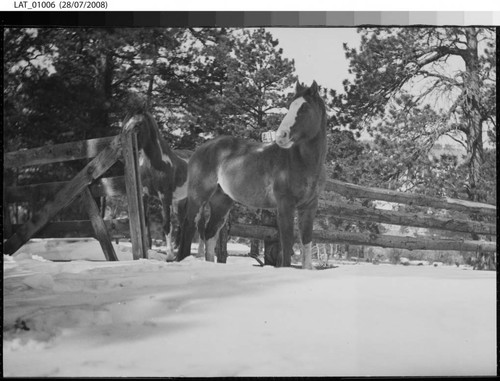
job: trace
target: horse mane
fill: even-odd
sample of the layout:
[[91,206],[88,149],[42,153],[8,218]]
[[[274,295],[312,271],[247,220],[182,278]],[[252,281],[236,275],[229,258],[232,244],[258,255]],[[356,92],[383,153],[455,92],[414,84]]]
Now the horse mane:
[[128,111],[123,123],[124,128],[137,128],[137,135],[138,145],[140,149],[143,149],[145,155],[150,159],[152,166],[161,171],[165,163],[163,162],[162,158],[163,154],[171,155],[172,151],[161,135],[159,127],[155,119],[146,106],[139,105],[134,107]]

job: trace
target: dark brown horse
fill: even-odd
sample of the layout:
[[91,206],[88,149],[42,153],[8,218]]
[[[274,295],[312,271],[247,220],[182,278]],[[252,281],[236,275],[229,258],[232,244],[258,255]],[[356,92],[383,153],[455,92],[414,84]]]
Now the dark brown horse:
[[[298,214],[303,268],[311,268],[311,248],[313,224],[317,209],[318,197],[324,185],[325,175],[324,165],[326,153],[326,116],[325,105],[318,92],[318,85],[314,81],[311,87],[304,87],[297,82],[296,92],[288,111],[276,133],[276,141],[268,144],[245,140],[229,136],[222,136],[206,143],[196,150],[188,163],[188,188],[187,211],[182,227],[180,245],[177,260],[181,260],[190,254],[191,241],[197,226],[201,239],[205,241],[205,258],[213,262],[215,244],[220,229],[223,225],[234,201],[253,207],[263,209],[277,209],[281,248],[277,266],[290,266],[294,240],[294,214],[297,209]],[[210,216],[206,217],[205,209],[208,205]]]
[[187,166],[188,154],[180,156],[173,152],[169,145],[162,137],[156,122],[151,114],[145,111],[140,111],[126,117],[123,123],[123,130],[135,128],[137,132],[137,138],[139,153],[139,168],[144,196],[144,205],[146,218],[149,218],[148,197],[159,199],[162,207],[163,232],[165,236],[167,255],[167,261],[175,260],[172,244],[171,233],[172,229],[171,218],[171,207],[174,206],[174,211],[178,213],[178,207],[187,197]]

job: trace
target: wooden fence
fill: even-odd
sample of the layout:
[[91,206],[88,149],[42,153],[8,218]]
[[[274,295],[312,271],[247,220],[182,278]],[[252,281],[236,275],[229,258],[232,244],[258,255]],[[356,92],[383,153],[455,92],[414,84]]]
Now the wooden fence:
[[[4,168],[10,168],[40,165],[86,158],[94,158],[72,181],[56,182],[4,188],[4,231],[15,231],[4,245],[4,251],[10,255],[31,238],[94,237],[98,239],[108,260],[117,260],[109,239],[131,237],[135,258],[145,258],[147,251],[143,205],[141,201],[142,188],[138,174],[135,133],[113,137],[88,140],[8,153],[4,157]],[[490,253],[496,252],[496,207],[492,205],[448,198],[438,198],[377,188],[365,187],[333,180],[327,180],[324,194],[320,202],[319,214],[349,220],[442,230],[461,233],[464,238],[415,237],[368,233],[359,233],[325,230],[314,230],[313,237],[315,242],[371,246],[417,250],[451,250]],[[359,202],[333,202],[328,196],[328,192],[339,194],[349,199],[375,200],[457,212],[462,212],[464,218],[442,217],[426,214],[423,210],[413,213],[376,209]],[[10,222],[5,219],[6,204],[31,200],[55,194],[54,198],[32,216],[30,221],[20,226],[9,227]],[[104,220],[99,216],[94,198],[113,196],[127,194],[130,219],[118,219]],[[236,236],[274,242],[278,240],[277,227],[242,224],[231,224],[227,233],[231,236]],[[48,222],[56,213],[75,199],[80,194],[89,215],[89,220],[78,221]],[[125,162],[125,176],[99,178],[118,160]],[[481,215],[490,222],[475,221],[469,216]],[[479,240],[467,238],[473,234],[486,238]]]
[[[4,169],[43,165],[80,159],[92,159],[71,181],[47,183],[13,187],[4,187],[4,196],[3,203],[4,237],[8,238],[4,243],[4,253],[13,254],[32,237],[95,237],[100,243],[107,260],[118,260],[117,256],[111,243],[111,239],[117,229],[122,232],[127,231],[123,235],[131,238],[134,259],[147,257],[147,238],[142,199],[142,187],[138,170],[138,162],[137,139],[134,130],[117,136],[62,144],[8,153],[4,155]],[[130,218],[126,220],[103,221],[94,197],[111,196],[124,193],[127,197],[128,209]],[[12,225],[7,204],[34,200],[42,198],[50,199],[41,209],[33,212],[32,218],[20,226]],[[49,222],[55,215],[79,197],[89,215],[89,220],[77,221]],[[100,178],[119,160],[124,163],[124,176],[109,178]]]
[[[496,253],[496,207],[493,205],[448,198],[439,198],[370,187],[365,187],[334,180],[327,180],[324,193],[319,203],[319,215],[336,217],[345,220],[380,223],[410,227],[432,229],[457,233],[461,233],[463,238],[444,238],[424,236],[417,237],[382,234],[321,230],[313,230],[313,241],[319,243],[328,243],[383,247],[413,250],[442,250]],[[241,224],[232,224],[229,230],[229,235],[239,236],[272,242],[278,240],[278,231],[276,227],[270,226],[260,226]],[[327,192],[333,192],[349,199],[360,199],[374,201],[380,201],[424,207],[419,211],[414,213],[379,209],[366,206],[360,202],[333,202],[328,199]],[[423,209],[429,208],[460,212],[467,216],[481,215],[491,222],[482,222],[464,218],[449,217],[438,217],[434,215],[428,215]],[[485,237],[485,239],[474,240],[470,237],[474,234]]]

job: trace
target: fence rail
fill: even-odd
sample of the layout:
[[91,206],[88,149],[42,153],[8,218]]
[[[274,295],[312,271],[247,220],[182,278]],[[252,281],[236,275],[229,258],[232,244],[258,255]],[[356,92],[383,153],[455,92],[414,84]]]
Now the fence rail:
[[[496,242],[486,241],[477,241],[461,239],[442,239],[423,237],[395,236],[378,234],[333,231],[320,230],[313,230],[313,241],[319,243],[330,243],[371,246],[375,246],[387,248],[398,248],[412,250],[436,250],[469,251],[496,252]],[[275,227],[240,224],[231,224],[229,231],[229,235],[237,236],[268,241],[278,241],[278,231]],[[296,232],[296,238],[298,238],[298,232]]]
[[[342,203],[321,199],[319,206],[319,216],[338,216],[343,219],[350,220],[371,222],[422,228],[435,229],[457,232],[474,233],[484,235],[496,235],[496,224],[492,223],[460,219],[452,217],[437,217],[419,212],[412,213],[377,209],[363,206],[359,203]],[[21,186],[5,187],[5,194],[9,202],[20,202],[46,198],[51,196],[62,189],[70,181],[62,181]],[[125,182],[123,176],[97,179],[89,188],[94,197],[111,197],[125,194]]]
[[479,213],[490,216],[496,216],[496,206],[488,204],[462,200],[449,198],[437,198],[419,194],[407,193],[391,190],[357,185],[343,182],[336,180],[327,180],[325,186],[325,190],[334,192],[342,195],[346,197],[351,197],[375,200],[436,208],[443,209],[447,209],[469,213]]
[[4,168],[24,167],[29,166],[35,166],[88,158],[94,158],[104,149],[110,146],[115,138],[113,137],[106,137],[59,144],[29,149],[6,153],[4,156]]
[[360,221],[372,222],[404,226],[418,227],[443,230],[457,232],[473,233],[485,235],[496,235],[496,224],[491,223],[459,219],[452,217],[437,217],[430,215],[426,215],[421,212],[410,213],[406,212],[376,209],[363,206],[359,204],[350,204],[333,202],[326,200],[320,200],[319,205],[319,215],[341,216],[342,219]]
[[[314,242],[372,246],[377,246],[387,248],[396,248],[412,250],[437,250],[468,251],[496,252],[496,242],[486,241],[477,241],[461,239],[441,239],[422,237],[410,237],[347,232],[334,232],[322,230],[313,230],[313,236]],[[84,220],[75,221],[53,222],[48,224],[34,235],[33,238],[49,238],[96,237],[90,221]],[[268,241],[278,241],[278,230],[274,227],[244,224],[231,224],[228,235]],[[130,236],[128,218],[121,219],[103,220],[111,239],[126,238]],[[20,225],[14,225],[15,229]]]

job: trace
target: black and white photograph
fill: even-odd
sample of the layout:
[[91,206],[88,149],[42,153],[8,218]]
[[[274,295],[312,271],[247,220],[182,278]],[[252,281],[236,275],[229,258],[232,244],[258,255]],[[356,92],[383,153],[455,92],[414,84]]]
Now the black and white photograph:
[[497,197],[497,27],[490,25],[401,25],[293,26],[207,26],[190,22],[183,26],[12,25],[3,22],[3,371],[5,377],[340,377],[495,376],[497,372]]

